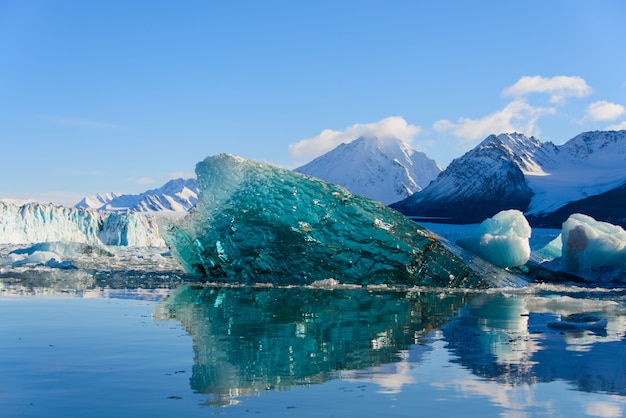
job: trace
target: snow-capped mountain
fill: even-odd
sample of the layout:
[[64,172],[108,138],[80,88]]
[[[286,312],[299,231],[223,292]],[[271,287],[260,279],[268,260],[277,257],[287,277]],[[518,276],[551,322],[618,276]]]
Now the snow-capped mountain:
[[123,195],[120,193],[113,192],[109,193],[100,193],[84,197],[81,201],[74,206],[78,208],[87,208],[98,209],[106,204],[111,201]]
[[415,150],[402,140],[395,138],[362,137],[346,144],[342,144],[325,154],[294,170],[298,172],[322,179],[345,187],[353,193],[369,197],[387,204],[399,201],[424,188],[440,173],[441,169],[434,160],[430,159],[423,153]]
[[535,195],[528,210],[528,214],[535,215],[544,214],[552,212],[565,204],[603,193],[616,188],[626,183],[626,131],[598,131],[583,133],[573,138],[561,146],[555,146],[550,143],[544,144],[547,152],[552,157],[552,161],[548,163],[543,163],[543,172],[532,172],[526,173],[526,178]]
[[149,190],[143,193],[135,195],[114,193],[98,194],[86,197],[79,202],[74,207],[89,208],[113,212],[148,212],[154,214],[166,215],[180,213],[185,213],[195,206],[197,199],[198,188],[196,179],[180,179],[171,180],[161,187],[156,189]]
[[[461,157],[453,161],[445,171],[425,189],[391,206],[406,214],[434,220],[463,223],[479,222],[503,209],[517,209],[525,212],[530,221],[543,226],[559,227],[569,214],[567,208],[588,214],[602,220],[626,219],[623,207],[616,196],[623,196],[624,192],[620,187],[626,184],[626,131],[596,132],[582,133],[559,147],[518,133],[510,134],[492,135]],[[602,196],[607,193],[606,197],[586,200],[592,196]],[[558,216],[551,216],[558,211]]]
[[[524,175],[519,166],[535,167],[534,155],[540,147],[540,143],[533,138],[528,138],[520,134],[493,136],[486,138],[483,142],[460,158],[453,160],[444,172],[421,192],[417,193],[402,201],[391,206],[406,214],[452,222],[469,223],[481,221],[502,210],[509,209],[525,210],[530,203],[533,193],[526,182]],[[526,152],[520,153],[520,148]]]

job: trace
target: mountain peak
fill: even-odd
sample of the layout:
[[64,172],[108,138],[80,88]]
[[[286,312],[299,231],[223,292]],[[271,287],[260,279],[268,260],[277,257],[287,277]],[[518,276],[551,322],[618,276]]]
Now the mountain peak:
[[307,164],[295,169],[295,171],[322,179],[345,187],[353,193],[373,198],[387,204],[395,202],[403,199],[427,186],[441,171],[435,161],[429,158],[425,154],[412,149],[406,142],[394,137],[362,136],[351,142],[342,144]]
[[611,153],[617,152],[621,154],[626,154],[626,129],[619,131],[597,131],[585,132],[580,134],[566,142],[561,148],[574,158],[581,159],[585,159],[593,153],[596,157],[607,150]]
[[550,153],[539,140],[532,136],[530,137],[520,133],[515,132],[513,133],[504,133],[497,135],[491,135],[481,142],[475,149],[469,152],[481,152],[489,148],[497,148],[499,152],[504,154],[514,162],[524,174],[532,173],[543,174],[543,166],[549,164],[551,160]]
[[[479,222],[503,209],[519,209],[535,219],[542,219],[553,227],[560,226],[570,213],[558,209],[564,207],[582,209],[600,219],[624,219],[623,210],[615,196],[623,196],[626,182],[626,131],[585,132],[557,147],[551,142],[543,143],[536,139],[519,133],[491,135],[461,157],[454,160],[440,176],[421,192],[393,205],[404,213],[430,219],[456,223]],[[587,199],[592,196],[606,196],[598,199]],[[605,205],[610,198],[615,199],[611,204]],[[548,216],[558,211],[558,216]],[[581,202],[575,205],[571,202]]]
[[504,209],[527,209],[533,193],[525,181],[523,170],[534,168],[532,157],[536,151],[537,141],[520,134],[502,134],[497,136],[491,135],[461,157],[453,160],[443,173],[436,178],[427,188],[391,206],[406,214],[422,217],[426,219],[465,223],[479,222]]
[[179,213],[184,214],[196,205],[197,199],[197,182],[195,178],[187,179],[180,178],[171,180],[159,188],[149,190],[140,194],[133,195],[131,194],[109,193],[97,194],[83,198],[75,207],[89,208],[113,212],[149,212],[154,214],[167,215]]

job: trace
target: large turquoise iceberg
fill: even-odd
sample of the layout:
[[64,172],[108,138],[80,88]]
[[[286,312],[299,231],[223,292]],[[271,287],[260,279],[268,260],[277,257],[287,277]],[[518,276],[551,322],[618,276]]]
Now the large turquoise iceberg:
[[276,284],[309,284],[318,280],[333,279],[341,283],[360,284],[420,285],[444,287],[460,287],[519,286],[525,284],[524,280],[471,256],[380,202],[352,194],[342,187],[271,165],[225,154],[207,158],[196,165],[199,191],[197,207],[182,220],[170,221],[162,228],[163,238],[186,272],[218,279],[252,283],[266,282]]

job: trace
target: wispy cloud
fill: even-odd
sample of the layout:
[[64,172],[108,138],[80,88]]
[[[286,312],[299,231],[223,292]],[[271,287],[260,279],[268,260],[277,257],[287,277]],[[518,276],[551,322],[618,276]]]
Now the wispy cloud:
[[475,141],[483,139],[491,134],[507,133],[516,131],[524,133],[528,135],[538,135],[539,131],[536,123],[541,116],[555,113],[557,109],[551,108],[534,107],[523,100],[515,100],[507,105],[502,109],[479,119],[461,118],[454,122],[445,119],[437,121],[433,124],[433,128],[439,132],[448,132],[461,139],[467,142],[473,143]]
[[622,405],[616,402],[610,401],[593,401],[595,402],[590,402],[585,405],[585,413],[590,416],[611,418],[615,417],[619,417],[623,416],[624,411]]
[[374,123],[362,124],[355,124],[342,131],[338,131],[329,129],[325,129],[317,137],[302,140],[294,144],[289,145],[290,154],[294,157],[299,158],[313,158],[331,150],[342,143],[348,143],[361,137],[374,137],[383,138],[394,137],[403,140],[407,142],[411,142],[415,136],[422,132],[422,128],[415,125],[408,124],[404,118],[399,116],[391,116]]
[[535,93],[543,93],[550,94],[550,101],[554,103],[561,103],[568,97],[582,98],[592,93],[592,89],[583,78],[576,76],[556,76],[549,78],[538,76],[523,76],[514,84],[504,89],[502,94],[506,97],[520,97]]
[[196,176],[194,172],[178,171],[174,172],[172,172],[167,176],[168,180],[178,179],[181,178],[186,179],[191,178],[195,178]]
[[592,119],[596,121],[611,121],[616,119],[620,117],[626,113],[626,109],[622,105],[605,101],[598,101],[589,105],[587,111],[587,115]]
[[67,117],[53,116],[49,116],[45,118],[47,121],[56,125],[81,128],[102,129],[117,129],[121,128],[121,125],[99,121],[97,120],[81,118]]
[[606,130],[617,131],[622,130],[626,130],[626,121],[622,121],[622,122],[608,126],[607,128],[606,126]]
[[148,185],[156,184],[157,182],[158,181],[153,178],[149,177],[143,177],[139,178],[133,179],[133,181],[135,184],[143,186]]

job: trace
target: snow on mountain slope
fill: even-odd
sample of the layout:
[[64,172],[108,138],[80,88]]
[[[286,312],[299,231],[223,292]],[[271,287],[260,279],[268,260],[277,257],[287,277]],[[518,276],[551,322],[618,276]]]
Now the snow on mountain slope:
[[165,216],[176,214],[184,214],[194,207],[197,201],[197,180],[193,179],[177,179],[169,181],[163,186],[159,188],[150,190],[140,194],[134,195],[114,193],[100,194],[86,197],[74,207],[79,207],[90,208],[112,212],[145,212]]
[[532,215],[548,213],[557,209],[568,203],[604,193],[620,186],[626,182],[626,131],[611,131],[605,132],[598,131],[583,133],[573,138],[566,143],[558,147],[552,146],[549,152],[551,159],[550,163],[543,162],[543,173],[525,173],[529,185],[535,194],[527,213]]
[[467,223],[480,222],[502,210],[511,209],[524,210],[530,202],[532,191],[527,185],[520,165],[531,171],[539,171],[540,167],[535,162],[533,155],[539,151],[540,145],[534,138],[527,138],[522,134],[513,134],[491,135],[475,148],[471,150],[461,157],[452,161],[443,173],[421,192],[414,194],[408,198],[391,206],[406,214],[456,223]]
[[[585,200],[591,196],[605,194],[626,184],[626,131],[589,132],[578,135],[559,147],[550,142],[544,143],[517,133],[511,134],[491,135],[475,148],[453,161],[443,173],[424,190],[392,206],[407,214],[427,218],[446,218],[454,222],[477,222],[505,209],[518,209],[537,219],[557,219],[546,215],[568,205],[584,211],[585,205],[593,205],[588,210],[597,210],[598,200]],[[611,218],[624,218],[611,209]],[[602,198],[604,204],[611,204],[610,198]],[[620,191],[605,196],[622,196]],[[569,204],[581,201],[576,205]]]
[[88,208],[97,209],[108,203],[112,200],[123,195],[120,193],[110,192],[112,193],[101,193],[85,197],[78,203],[73,207],[82,208]]
[[401,200],[426,187],[441,171],[440,167],[423,153],[413,149],[402,140],[395,138],[387,138],[361,137],[347,144],[343,144],[307,164],[295,169],[294,171],[313,176],[345,187],[353,193],[369,197],[388,204]]
[[583,213],[596,219],[626,228],[626,182],[620,186],[611,190],[568,203],[551,212],[538,214],[526,214],[527,218],[530,223],[537,227],[559,227],[571,214],[578,213]]

